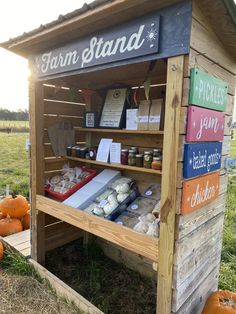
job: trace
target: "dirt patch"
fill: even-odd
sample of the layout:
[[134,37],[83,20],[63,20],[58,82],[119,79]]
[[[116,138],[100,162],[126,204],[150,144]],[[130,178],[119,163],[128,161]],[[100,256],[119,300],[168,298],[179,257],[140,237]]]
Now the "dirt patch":
[[51,251],[46,254],[46,268],[99,308],[106,314],[156,314],[156,282],[150,279],[146,278],[122,265],[117,263],[105,256],[101,250],[96,244],[92,244],[87,247],[82,246],[82,241],[78,240],[69,244]]
[[0,313],[3,314],[58,314],[71,314],[78,313],[65,304],[54,295],[45,285],[40,283],[32,277],[24,276],[13,275],[9,274],[2,270],[0,270]]

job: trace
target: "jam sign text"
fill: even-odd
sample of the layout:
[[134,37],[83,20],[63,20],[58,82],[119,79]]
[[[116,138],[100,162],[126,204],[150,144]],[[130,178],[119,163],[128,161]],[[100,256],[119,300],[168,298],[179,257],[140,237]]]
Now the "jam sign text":
[[210,110],[193,106],[188,106],[188,115],[187,130],[186,141],[191,142],[196,141],[194,142],[213,141],[222,141],[224,136],[224,113],[212,110]]

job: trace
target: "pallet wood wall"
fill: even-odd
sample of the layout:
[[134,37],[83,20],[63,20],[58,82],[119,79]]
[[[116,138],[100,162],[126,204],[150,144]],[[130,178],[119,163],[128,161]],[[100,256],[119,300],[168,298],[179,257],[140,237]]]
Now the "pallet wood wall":
[[[218,39],[211,29],[208,22],[204,17],[197,5],[197,1],[193,1],[193,17],[190,54],[185,57],[185,65],[183,95],[181,114],[181,122],[179,139],[180,145],[178,159],[178,172],[177,195],[178,201],[176,211],[177,216],[176,221],[175,246],[173,279],[172,286],[173,290],[172,299],[172,313],[185,314],[189,313],[200,314],[207,298],[209,294],[217,289],[218,283],[218,276],[221,252],[222,239],[224,215],[227,189],[227,176],[224,166],[224,160],[229,154],[230,146],[232,117],[235,89],[235,63],[227,53]],[[185,140],[187,117],[188,98],[190,81],[190,68],[196,67],[214,76],[227,82],[229,86],[228,91],[228,102],[226,110],[223,147],[222,152],[222,163],[220,171],[220,189],[219,196],[212,202],[191,213],[184,216],[180,214],[182,192],[183,172],[183,147]]]

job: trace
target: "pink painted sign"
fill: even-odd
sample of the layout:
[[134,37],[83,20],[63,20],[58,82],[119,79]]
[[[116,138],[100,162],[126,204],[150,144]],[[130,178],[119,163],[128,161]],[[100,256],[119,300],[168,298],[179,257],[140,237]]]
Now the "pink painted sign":
[[189,106],[188,109],[187,131],[186,140],[188,142],[216,141],[222,141],[224,137],[224,117],[225,119],[224,113],[212,110],[197,107],[193,106]]

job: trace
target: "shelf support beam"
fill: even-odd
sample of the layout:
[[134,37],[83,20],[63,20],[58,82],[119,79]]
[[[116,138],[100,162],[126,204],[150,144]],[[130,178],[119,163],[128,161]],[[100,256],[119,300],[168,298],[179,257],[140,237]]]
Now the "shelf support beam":
[[159,252],[158,284],[157,293],[157,314],[171,314],[172,284],[172,275],[173,267],[174,245],[175,223],[176,204],[177,172],[178,149],[180,120],[180,113],[182,97],[183,78],[184,60],[184,56],[179,56],[177,57],[168,58],[167,71],[167,85],[165,107],[165,117],[163,151],[162,180],[161,184],[162,188],[161,193],[161,205],[160,216],[161,220],[160,227]]
[[29,100],[30,104],[29,108],[30,122],[30,126],[31,160],[30,166],[31,176],[31,245],[31,255],[33,259],[43,265],[45,262],[45,214],[37,210],[36,205],[36,195],[39,194],[44,195],[44,154],[43,147],[44,125],[44,119],[43,112],[44,108],[43,101],[43,87],[42,83],[30,82],[29,89]]

